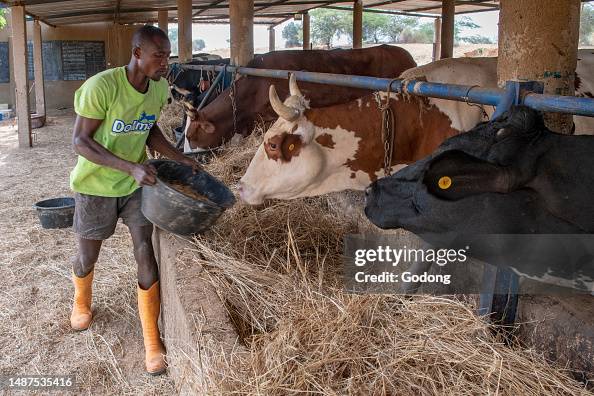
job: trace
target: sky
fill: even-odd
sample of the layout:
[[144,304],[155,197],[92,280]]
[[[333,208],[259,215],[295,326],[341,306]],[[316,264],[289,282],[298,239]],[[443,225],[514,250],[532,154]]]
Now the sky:
[[[193,24],[193,38],[200,38],[204,40],[206,44],[205,52],[211,51],[215,49],[228,48],[230,44],[226,41],[230,38],[229,29],[229,25],[201,24]],[[473,35],[476,34],[482,35],[496,40],[498,28],[497,26],[499,11],[490,11],[492,12],[475,13],[466,15],[473,21],[482,27],[471,31],[462,31],[462,35],[467,34]],[[267,26],[254,25],[254,48],[268,48],[268,31]],[[277,47],[282,47],[284,43],[282,36],[282,28],[291,21],[288,21],[275,28],[276,42]],[[421,23],[428,22],[432,22],[433,18],[420,18]]]

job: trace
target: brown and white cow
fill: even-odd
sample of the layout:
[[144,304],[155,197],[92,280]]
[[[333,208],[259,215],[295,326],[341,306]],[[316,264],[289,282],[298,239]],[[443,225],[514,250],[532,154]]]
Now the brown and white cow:
[[[371,94],[346,104],[311,109],[292,78],[290,85],[290,96],[283,106],[272,87],[269,95],[272,106],[280,117],[264,136],[264,142],[257,151],[240,183],[240,193],[243,200],[251,204],[257,204],[268,198],[290,199],[307,196],[314,196],[347,189],[363,190],[373,181],[384,174],[384,145],[381,135],[381,113],[378,106],[378,98],[385,101],[386,94]],[[391,161],[393,171],[430,153],[446,138],[471,128],[491,114],[493,109],[445,100],[424,98],[393,93],[389,104],[395,116],[393,153]],[[446,81],[453,84],[488,86],[496,83],[496,65],[486,58],[466,58],[458,60],[446,59],[433,63],[433,67],[422,66],[404,72],[400,77],[408,79],[423,76],[429,81]],[[287,106],[300,116],[295,119],[286,115]],[[466,73],[459,73],[460,63],[464,65]]]
[[[293,76],[290,80],[290,97],[283,103],[278,97],[275,88],[271,86],[269,96],[272,107],[280,117],[264,135],[264,141],[258,149],[239,185],[240,197],[249,204],[258,204],[269,198],[290,199],[307,196],[313,196],[346,189],[362,190],[384,173],[384,145],[381,133],[381,113],[378,101],[385,100],[386,94],[371,94],[350,103],[311,110],[307,99],[301,94]],[[459,133],[448,116],[425,99],[392,94],[390,106],[396,117],[394,129],[393,151],[390,165],[393,170],[430,154],[445,138]]]
[[[383,145],[380,134],[381,117],[374,94],[346,104],[310,110],[307,101],[300,95],[293,81],[293,90],[285,105],[294,108],[299,117],[294,120],[289,116],[282,117],[268,130],[261,145],[240,182],[240,194],[246,202],[256,204],[271,198],[288,199],[317,195],[349,189],[363,190],[374,180],[383,175]],[[406,97],[400,94],[392,94],[391,107],[395,115],[395,128],[394,153],[391,164],[393,170],[422,157],[423,152],[430,153],[446,138],[460,132],[469,130],[492,115],[495,108],[435,98]],[[407,80],[423,77],[428,81],[483,87],[497,87],[497,58],[453,58],[439,61],[405,71],[400,77]],[[594,130],[594,118],[575,116],[576,134],[592,134]],[[593,80],[589,75],[593,70],[583,70],[578,62],[578,74],[581,78],[582,90]],[[594,62],[594,54],[580,51],[580,61],[582,66],[588,61]],[[270,97],[276,112],[280,107],[277,95],[271,92]],[[292,143],[293,150],[288,150]]]

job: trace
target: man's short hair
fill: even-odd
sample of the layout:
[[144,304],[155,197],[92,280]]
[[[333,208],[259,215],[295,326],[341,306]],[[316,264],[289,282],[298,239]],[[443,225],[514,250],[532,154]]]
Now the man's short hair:
[[149,25],[144,25],[134,32],[132,40],[132,48],[138,48],[142,47],[147,43],[152,43],[155,37],[157,37],[168,40],[168,35],[164,31],[157,27]]

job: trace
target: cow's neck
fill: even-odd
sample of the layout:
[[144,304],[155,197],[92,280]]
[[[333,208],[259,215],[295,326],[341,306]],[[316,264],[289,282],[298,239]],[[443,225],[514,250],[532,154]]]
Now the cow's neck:
[[[306,118],[316,126],[315,142],[320,146],[326,161],[326,173],[320,177],[319,186],[312,186],[314,194],[317,189],[324,192],[351,189],[362,190],[368,186],[371,182],[384,175],[384,144],[381,134],[381,114],[376,99],[372,94],[352,102],[327,108],[306,110]],[[434,106],[430,106],[422,99],[415,97],[404,99],[398,94],[390,103],[395,119],[393,151],[391,161],[391,170],[395,171],[410,163],[429,155],[446,138],[459,132],[451,128],[450,120]]]

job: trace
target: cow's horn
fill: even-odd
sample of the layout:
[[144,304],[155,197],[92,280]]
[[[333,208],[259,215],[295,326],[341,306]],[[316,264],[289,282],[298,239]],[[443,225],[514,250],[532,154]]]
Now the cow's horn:
[[299,116],[299,110],[292,108],[283,104],[278,95],[274,86],[275,85],[271,85],[269,89],[269,97],[272,108],[276,112],[278,116],[288,121],[292,121],[296,120]]
[[302,97],[303,96],[297,84],[296,78],[294,73],[291,73],[289,80],[289,83],[290,95]]

